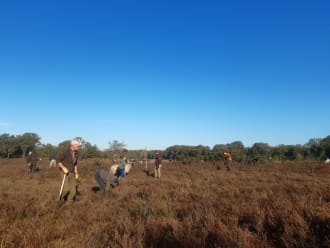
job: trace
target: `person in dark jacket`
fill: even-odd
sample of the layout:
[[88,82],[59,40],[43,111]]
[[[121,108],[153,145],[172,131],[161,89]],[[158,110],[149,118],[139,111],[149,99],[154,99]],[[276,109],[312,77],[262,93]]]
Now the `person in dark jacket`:
[[63,195],[65,199],[69,200],[69,202],[73,202],[75,199],[77,192],[78,185],[77,182],[79,182],[78,165],[78,151],[80,147],[81,144],[79,140],[72,140],[71,142],[71,146],[58,156],[57,161],[58,168],[59,168],[62,173],[61,174],[61,178],[64,173],[65,175],[64,188],[63,192],[65,192]]
[[31,173],[37,171],[37,163],[38,159],[36,153],[31,151],[30,151],[27,156],[26,160],[27,162],[28,172]]
[[108,190],[112,187],[113,188],[119,185],[119,179],[109,171],[104,169],[100,169],[96,172],[95,177],[95,178],[98,184],[99,184],[100,190],[101,191],[103,192]]

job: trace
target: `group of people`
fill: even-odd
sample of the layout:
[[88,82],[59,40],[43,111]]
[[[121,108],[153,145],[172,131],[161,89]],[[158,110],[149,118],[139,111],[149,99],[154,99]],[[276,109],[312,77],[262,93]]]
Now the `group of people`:
[[[38,169],[37,165],[38,160],[42,160],[41,159],[40,157],[39,159],[35,151],[29,151],[26,157],[27,167],[29,173],[35,172],[39,170],[39,167]],[[49,168],[56,167],[56,159],[55,155],[53,155],[50,157],[50,161]]]
[[[56,158],[54,157],[51,158],[50,166],[51,168],[56,161],[58,168],[60,169],[62,182],[59,199],[67,201],[71,203],[74,201],[78,192],[78,184],[80,180],[78,170],[78,151],[81,145],[80,141],[75,139],[71,141],[71,146]],[[102,169],[97,170],[95,175],[95,179],[99,186],[100,191],[105,191],[110,189],[119,185],[119,179],[125,175],[125,166],[126,164],[125,157],[120,157],[118,168],[116,175],[115,175],[108,170]],[[161,173],[160,169],[161,167],[162,157],[160,152],[156,152],[155,157],[155,178],[161,178]]]
[[[71,146],[56,158],[52,156],[50,166],[51,167],[55,165],[57,161],[57,165],[61,172],[62,183],[59,198],[72,202],[74,201],[77,194],[77,189],[79,181],[78,164],[78,151],[80,148],[81,144],[79,140],[71,140]],[[100,191],[105,191],[111,188],[115,187],[119,185],[119,178],[125,176],[125,164],[126,166],[125,158],[120,157],[118,168],[118,172],[116,176],[108,170],[102,169],[98,170],[95,175],[95,179],[99,185]],[[162,155],[159,151],[155,153],[154,176],[157,180],[161,178]],[[37,158],[33,152],[29,152],[27,159],[28,166],[29,172],[33,172],[36,168]],[[231,169],[232,157],[229,152],[224,152],[225,161],[225,165],[228,171],[232,170]]]

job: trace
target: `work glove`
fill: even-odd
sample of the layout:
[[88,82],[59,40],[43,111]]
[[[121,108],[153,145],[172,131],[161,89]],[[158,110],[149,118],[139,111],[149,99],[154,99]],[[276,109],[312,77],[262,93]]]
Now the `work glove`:
[[77,174],[76,172],[75,177],[76,182],[81,183],[81,182],[78,172]]
[[69,170],[64,166],[63,165],[62,170],[64,174],[68,174],[69,172]]

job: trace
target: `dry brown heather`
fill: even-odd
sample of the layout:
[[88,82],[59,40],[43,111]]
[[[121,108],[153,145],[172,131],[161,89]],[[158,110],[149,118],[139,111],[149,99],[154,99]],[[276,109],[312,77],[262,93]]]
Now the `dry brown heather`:
[[[2,160],[0,162],[0,188],[1,192],[0,213],[0,247],[160,247],[330,247],[330,184],[329,180],[330,168],[322,168],[314,164],[280,164],[251,166],[235,165],[231,172],[227,172],[222,165],[206,164],[183,165],[165,164],[162,169],[163,174],[161,179],[157,180],[143,172],[143,165],[136,165],[128,176],[122,180],[120,186],[104,194],[92,191],[98,186],[94,179],[95,169],[95,161],[80,161],[80,173],[82,180],[80,187],[81,194],[73,205],[60,205],[57,201],[61,181],[57,168],[48,169],[48,161],[39,161],[40,171],[30,175],[26,171],[24,159]],[[110,165],[109,161],[103,161],[104,165]],[[148,167],[152,173],[152,165]]]

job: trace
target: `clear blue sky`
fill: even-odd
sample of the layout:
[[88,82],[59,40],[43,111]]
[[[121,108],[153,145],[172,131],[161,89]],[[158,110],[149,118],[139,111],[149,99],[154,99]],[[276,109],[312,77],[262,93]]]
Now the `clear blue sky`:
[[0,134],[7,133],[16,135],[34,131],[42,138],[41,142],[55,144],[79,136],[102,149],[108,148],[108,141],[116,140],[124,142],[128,149],[163,149],[172,145],[203,145],[210,146],[240,141],[247,147],[257,142],[264,142],[274,146],[280,144],[304,144],[311,138],[323,138],[330,134],[330,14],[330,1],[307,0],[249,1],[242,0],[224,1],[139,0],[75,1],[68,0],[46,1],[5,0],[0,2],[0,82],[1,86],[0,111]]

